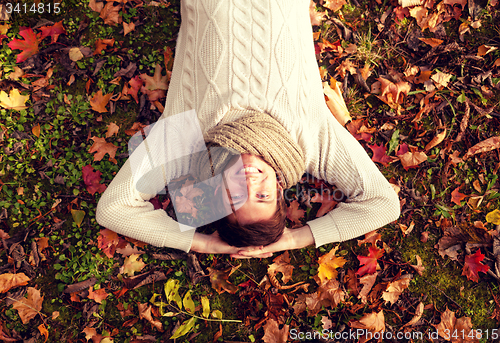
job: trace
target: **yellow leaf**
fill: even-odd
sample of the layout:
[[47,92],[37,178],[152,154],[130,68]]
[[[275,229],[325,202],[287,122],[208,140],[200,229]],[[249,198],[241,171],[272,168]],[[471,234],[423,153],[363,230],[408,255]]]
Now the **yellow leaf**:
[[170,339],[174,339],[182,336],[186,334],[194,327],[195,321],[196,318],[193,317],[187,321],[184,322],[175,332],[170,338]]
[[337,247],[333,248],[330,252],[322,256],[318,259],[319,267],[317,276],[320,280],[319,284],[322,284],[331,279],[335,279],[338,273],[336,269],[342,267],[347,261],[343,257],[339,257],[335,256],[336,250],[338,249],[338,245]]
[[183,300],[183,304],[186,311],[191,314],[194,314],[195,309],[195,305],[193,300],[192,299],[191,294],[191,290],[189,290],[185,295]]
[[209,300],[206,296],[202,296],[201,299],[203,310],[202,316],[206,318],[208,318],[210,313],[210,307]]
[[85,211],[81,210],[77,210],[71,209],[71,213],[75,222],[79,228],[83,220],[85,215]]
[[486,220],[488,223],[492,223],[496,225],[500,225],[500,210],[496,209],[494,211],[490,212],[486,215]]
[[130,275],[128,276],[133,276],[135,272],[139,272],[140,271],[144,268],[146,264],[140,259],[138,260],[140,254],[133,254],[125,258],[124,264],[121,269],[121,273],[120,274],[124,273]]
[[12,89],[9,94],[9,96],[6,92],[2,91],[0,93],[0,106],[5,108],[8,109],[18,110],[26,109],[25,103],[29,99],[29,95],[24,96],[20,94],[19,90],[15,89]]

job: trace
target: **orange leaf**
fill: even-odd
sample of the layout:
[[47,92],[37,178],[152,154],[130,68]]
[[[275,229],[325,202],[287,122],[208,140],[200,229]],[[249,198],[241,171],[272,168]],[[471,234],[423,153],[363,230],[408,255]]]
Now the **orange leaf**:
[[97,12],[101,12],[104,6],[104,3],[100,2],[96,2],[96,0],[90,0],[89,2],[89,6],[93,11]]
[[162,76],[162,68],[158,63],[155,68],[155,72],[153,76],[152,77],[146,74],[141,74],[140,77],[144,82],[145,83],[143,87],[147,90],[167,90],[168,88],[167,80],[167,76]]
[[311,23],[311,25],[316,26],[321,25],[321,23],[326,15],[326,12],[320,12],[316,11],[315,5],[314,1],[310,1],[309,11]]
[[407,289],[411,280],[411,274],[406,274],[402,276],[397,280],[392,282],[388,283],[386,290],[383,292],[382,297],[386,302],[390,302],[392,306],[398,299],[401,294],[402,294],[405,289]]
[[92,286],[90,286],[89,289],[89,293],[88,298],[93,300],[100,304],[105,299],[106,299],[109,294],[107,293],[106,293],[105,289],[99,289],[94,291]]
[[38,124],[32,128],[32,132],[34,136],[35,135],[37,137],[41,136],[40,135],[40,125]]
[[28,281],[30,281],[30,278],[23,273],[11,274],[12,273],[8,273],[0,275],[0,293],[4,293],[8,291],[13,288],[21,286],[27,285]]
[[377,230],[375,230],[365,234],[365,239],[361,240],[358,240],[358,246],[360,246],[365,243],[371,244],[372,246],[376,246],[376,243],[381,240],[381,234],[378,233]]
[[113,93],[111,93],[104,95],[102,94],[102,90],[100,90],[90,99],[90,103],[93,110],[102,113],[108,112],[108,108],[107,110],[106,107],[110,99],[113,95]]
[[438,134],[426,145],[424,150],[427,151],[438,145],[443,141],[446,136],[447,130],[445,129],[444,131]]
[[344,100],[338,82],[332,78],[330,82],[332,84],[330,85],[326,82],[323,83],[323,89],[325,96],[326,103],[331,112],[340,124],[343,126],[351,119],[350,115]]
[[426,161],[427,161],[427,155],[423,152],[411,152],[409,151],[400,156],[400,160],[405,170],[407,170],[410,168],[415,168],[420,164]]
[[115,41],[114,37],[113,39],[98,39],[95,44],[96,46],[96,48],[94,52],[93,51],[93,55],[100,55],[102,50],[106,48],[108,46],[113,46]]
[[94,161],[98,161],[102,160],[102,159],[106,153],[108,153],[110,157],[110,161],[113,161],[116,165],[116,160],[114,159],[117,151],[118,147],[111,143],[106,142],[104,138],[99,138],[94,136],[94,137],[90,138],[94,141],[94,143],[90,148],[88,153],[92,153],[97,152],[94,156]]
[[97,239],[98,241],[98,248],[102,250],[105,254],[107,257],[112,258],[116,250],[117,246],[119,242],[119,238],[116,232],[112,231],[108,229],[104,229],[100,231],[100,234]]
[[451,194],[451,201],[460,206],[461,204],[461,200],[462,200],[468,196],[464,194],[459,192],[460,187],[457,187]]
[[38,326],[38,329],[40,332],[45,338],[44,343],[47,341],[49,334],[48,330],[47,329],[43,323]]
[[42,307],[43,300],[43,296],[40,296],[40,291],[32,287],[28,287],[27,292],[27,298],[22,297],[21,299],[14,302],[13,304],[13,308],[18,310],[19,316],[24,324],[26,324],[33,318],[38,314]]
[[431,47],[435,47],[438,46],[443,43],[443,40],[438,39],[434,38],[418,38],[418,39],[427,44],[431,46]]

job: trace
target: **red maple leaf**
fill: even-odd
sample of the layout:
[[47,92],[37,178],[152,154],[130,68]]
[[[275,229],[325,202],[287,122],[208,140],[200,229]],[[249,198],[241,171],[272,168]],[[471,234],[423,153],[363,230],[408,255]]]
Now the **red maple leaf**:
[[94,168],[90,165],[87,165],[82,168],[82,170],[84,182],[86,186],[87,191],[92,195],[93,195],[97,192],[102,193],[106,190],[106,185],[100,183],[101,179],[101,172],[99,171],[94,172]]
[[405,143],[401,144],[400,144],[396,153],[397,156],[399,156],[403,155],[409,151],[408,149],[408,145]]
[[357,257],[361,264],[362,265],[356,273],[360,277],[366,274],[371,274],[375,273],[377,266],[377,259],[381,257],[385,253],[384,249],[379,249],[370,245],[368,256],[362,256],[358,255]]
[[49,36],[51,37],[51,43],[55,43],[57,40],[60,34],[66,34],[66,31],[62,25],[62,21],[61,21],[51,26],[46,26],[40,27],[41,32],[42,31],[40,39],[41,40]]
[[26,40],[17,39],[13,39],[8,45],[11,49],[15,49],[22,50],[22,53],[18,54],[16,60],[16,64],[24,61],[30,57],[38,53],[39,49],[38,44],[40,40],[39,36],[30,28],[20,27],[20,31],[19,34]]
[[462,200],[468,196],[464,194],[459,192],[460,187],[457,187],[451,194],[451,201],[460,206],[461,204],[461,200]]
[[107,257],[112,258],[117,248],[124,248],[127,244],[126,240],[119,237],[117,233],[108,229],[102,229],[98,238],[98,248],[102,250],[106,255]]
[[392,159],[386,153],[386,149],[384,145],[379,145],[373,144],[375,145],[368,145],[368,146],[373,152],[372,161],[381,163],[385,166],[388,166],[388,163],[392,162]]
[[478,273],[480,272],[487,273],[489,269],[489,265],[484,265],[482,262],[485,256],[480,250],[477,250],[475,254],[465,256],[464,266],[462,275],[466,275],[469,280],[477,282],[479,281],[479,277]]

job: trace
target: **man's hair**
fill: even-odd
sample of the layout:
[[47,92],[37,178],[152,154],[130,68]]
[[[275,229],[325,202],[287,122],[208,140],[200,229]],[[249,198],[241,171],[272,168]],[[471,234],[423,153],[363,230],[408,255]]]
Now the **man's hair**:
[[286,215],[286,202],[279,189],[277,191],[277,208],[275,213],[270,219],[248,224],[231,223],[227,217],[220,219],[217,226],[217,230],[221,239],[232,246],[239,247],[268,245],[277,241],[283,233],[285,227]]

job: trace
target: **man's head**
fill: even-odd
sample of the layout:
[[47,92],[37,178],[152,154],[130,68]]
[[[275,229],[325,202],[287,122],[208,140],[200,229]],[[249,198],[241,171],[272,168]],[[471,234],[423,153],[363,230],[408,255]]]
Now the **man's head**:
[[231,210],[231,214],[221,220],[218,231],[222,239],[234,246],[252,246],[267,245],[278,240],[282,234],[285,226],[286,212],[286,206],[283,196],[283,190],[279,184],[274,169],[258,156],[246,154],[234,158],[229,164],[229,168],[224,171],[224,182],[218,189],[221,193],[224,207]]

